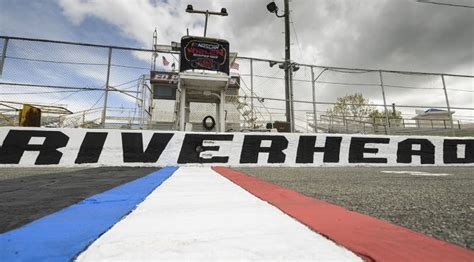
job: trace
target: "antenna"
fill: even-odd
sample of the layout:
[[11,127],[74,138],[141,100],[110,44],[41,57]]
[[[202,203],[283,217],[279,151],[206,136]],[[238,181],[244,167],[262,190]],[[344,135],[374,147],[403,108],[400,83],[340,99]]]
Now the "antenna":
[[154,51],[152,55],[151,70],[154,71],[156,67],[156,58],[158,57],[157,46],[157,30],[155,26],[155,29],[153,33],[153,43],[152,48]]
[[153,33],[153,48],[154,50],[156,43],[157,45],[157,30],[155,26],[155,29]]

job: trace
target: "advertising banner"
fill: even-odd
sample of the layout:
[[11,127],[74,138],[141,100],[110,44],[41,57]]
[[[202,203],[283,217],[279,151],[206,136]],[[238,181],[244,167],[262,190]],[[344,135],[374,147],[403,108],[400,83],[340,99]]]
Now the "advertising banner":
[[31,128],[0,128],[0,166],[31,166],[46,165],[69,166],[87,165],[98,166],[149,166],[194,165],[259,166],[455,166],[474,166],[474,137],[456,138],[452,137],[406,136],[395,136],[331,134],[263,133],[207,133],[142,130],[131,130]]
[[181,72],[192,69],[209,70],[229,74],[229,43],[225,40],[209,38],[189,36],[184,36],[181,40],[180,70]]

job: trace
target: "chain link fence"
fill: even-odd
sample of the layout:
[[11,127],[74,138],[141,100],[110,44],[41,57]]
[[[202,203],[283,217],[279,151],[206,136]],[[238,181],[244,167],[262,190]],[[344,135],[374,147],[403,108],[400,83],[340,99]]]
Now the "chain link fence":
[[[179,54],[171,51],[111,46],[0,36],[0,73],[0,126],[18,126],[18,116],[23,104],[29,104],[42,109],[42,126],[49,127],[121,128],[134,129],[173,128],[172,126],[160,127],[152,123],[152,114],[162,115],[162,119],[172,123],[174,108],[173,101],[161,101],[159,110],[154,108],[153,93],[149,80],[150,70],[154,64],[156,70],[175,70],[179,68]],[[330,67],[293,63],[291,102],[296,132],[441,135],[474,136],[474,76]],[[228,126],[232,125],[232,130],[262,128],[276,121],[286,121],[286,107],[283,62],[244,57],[238,57],[235,62],[239,65],[239,70],[231,69],[232,74],[240,76],[240,89],[234,93],[229,93],[226,101]],[[204,116],[215,114],[215,105],[197,104],[190,109],[194,112],[191,121],[200,122]],[[355,104],[346,101],[341,104],[341,98],[358,93],[365,99]]]

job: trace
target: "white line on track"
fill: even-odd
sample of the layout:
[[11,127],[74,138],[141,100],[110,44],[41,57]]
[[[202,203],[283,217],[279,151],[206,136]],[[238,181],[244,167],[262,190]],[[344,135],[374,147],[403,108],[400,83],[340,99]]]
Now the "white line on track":
[[408,174],[414,176],[448,176],[452,174],[442,173],[433,173],[417,171],[381,171],[382,173],[395,174]]
[[355,254],[314,232],[271,205],[257,198],[207,167],[181,167],[172,176],[153,192],[129,215],[102,236],[78,257],[77,261],[134,260],[151,260],[158,261],[181,260],[274,260],[341,261],[362,261]]

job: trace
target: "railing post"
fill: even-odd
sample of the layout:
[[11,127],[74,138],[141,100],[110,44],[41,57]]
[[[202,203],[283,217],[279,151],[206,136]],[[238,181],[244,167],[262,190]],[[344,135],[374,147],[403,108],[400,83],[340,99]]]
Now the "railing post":
[[250,84],[251,98],[250,102],[251,106],[251,118],[252,128],[255,128],[254,113],[254,97],[253,80],[253,60],[251,57],[250,62]]
[[106,116],[107,107],[108,93],[109,86],[110,70],[111,66],[112,48],[110,47],[109,46],[108,51],[109,49],[108,56],[107,73],[105,86],[104,105],[104,109],[103,107],[101,122],[102,128],[105,128]]
[[379,74],[381,87],[382,91],[384,107],[385,112],[386,124],[386,128],[385,128],[387,136],[388,135],[390,135],[390,125],[388,113],[386,99],[384,87],[383,77],[382,72],[383,71],[379,70]]
[[314,133],[317,133],[317,120],[316,103],[316,97],[315,93],[316,93],[315,87],[315,83],[314,72],[313,66],[311,66],[312,91],[312,95],[313,113],[313,129]]
[[447,106],[449,118],[451,130],[451,135],[454,136],[455,136],[455,134],[453,122],[450,106],[447,92],[446,85],[445,81],[444,76],[442,73],[441,76],[443,87],[444,92]]
[[4,65],[6,57],[7,48],[9,40],[9,38],[5,38],[4,44],[1,57],[0,66],[0,77],[2,77]]

